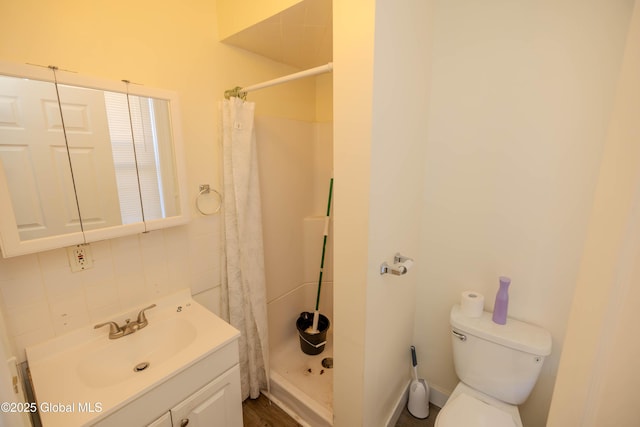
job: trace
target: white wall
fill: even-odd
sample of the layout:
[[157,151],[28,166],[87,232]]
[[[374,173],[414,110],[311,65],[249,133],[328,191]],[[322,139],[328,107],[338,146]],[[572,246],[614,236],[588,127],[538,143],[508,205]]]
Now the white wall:
[[[429,46],[431,9],[430,4],[421,0],[410,0],[398,2],[377,1],[376,5],[371,154],[369,193],[369,248],[367,272],[365,354],[365,409],[363,426],[380,425],[393,409],[399,392],[405,391],[410,363],[410,351],[416,305],[415,297],[421,271],[426,267],[419,258],[420,238],[419,230],[422,214],[420,196],[423,192],[425,151],[424,130],[428,124]],[[384,261],[392,262],[395,252],[417,260],[418,267],[401,277],[379,274],[379,266]]]
[[[335,354],[334,414],[335,426],[382,426],[393,410],[397,399],[407,386],[415,306],[415,291],[418,280],[418,268],[402,277],[381,276],[378,269],[383,261],[392,261],[395,252],[417,258],[419,246],[420,197],[422,193],[424,164],[423,126],[427,111],[428,56],[429,12],[428,4],[422,1],[334,2],[334,163],[336,183],[334,315],[339,326],[334,332]],[[416,55],[417,46],[427,49],[424,55]]]
[[[282,351],[282,345],[297,337],[295,323],[301,311],[314,311],[318,277],[322,251],[324,223],[327,199],[332,168],[332,126],[330,122],[317,123],[270,117],[256,118],[256,132],[261,191],[269,329],[270,350],[272,355]],[[326,249],[320,312],[329,317],[333,328],[332,303],[328,298],[332,295],[330,287],[333,278],[332,257],[332,238],[328,238]],[[310,285],[295,296],[288,295],[305,284]],[[313,290],[313,296],[306,290]]]
[[640,110],[640,4],[636,3],[631,24],[614,110],[612,114],[583,256],[565,342],[548,421],[550,427],[573,425],[630,427],[638,424],[638,400],[637,385],[640,381],[640,344],[628,333],[639,328],[637,303],[640,299],[640,159],[640,122],[637,115]]
[[[317,282],[322,246],[322,237],[329,185],[332,169],[332,128],[331,123],[317,123],[270,117],[256,118],[256,132],[262,205],[267,301],[272,301],[305,282]],[[324,280],[332,280],[331,256],[332,252],[329,244],[326,269]],[[317,244],[313,247],[307,247],[305,239],[315,239]],[[310,277],[308,269],[316,273]]]
[[429,122],[425,129],[427,150],[422,223],[421,275],[417,295],[414,341],[420,353],[421,372],[433,386],[448,394],[458,382],[453,369],[448,321],[449,310],[463,290],[474,289],[486,295],[485,310],[492,311],[499,275],[511,276],[509,315],[547,328],[553,335],[553,353],[547,360],[533,394],[520,410],[526,426],[544,426],[546,419],[583,246],[588,219],[621,60],[632,1],[564,1],[515,2],[503,0],[463,3],[437,0],[435,11]]

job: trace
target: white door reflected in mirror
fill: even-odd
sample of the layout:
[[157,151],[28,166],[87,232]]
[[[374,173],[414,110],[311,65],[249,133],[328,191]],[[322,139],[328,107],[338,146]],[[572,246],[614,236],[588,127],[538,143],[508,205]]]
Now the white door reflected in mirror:
[[81,232],[80,223],[64,136],[62,127],[55,86],[51,82],[0,76],[0,156],[16,220],[16,225],[20,240],[29,240],[58,235]]

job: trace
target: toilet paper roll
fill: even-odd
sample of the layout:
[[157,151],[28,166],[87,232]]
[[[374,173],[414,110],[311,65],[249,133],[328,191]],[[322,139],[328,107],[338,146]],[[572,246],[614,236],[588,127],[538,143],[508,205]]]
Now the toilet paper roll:
[[461,306],[462,312],[465,316],[473,318],[477,318],[482,316],[484,305],[484,296],[478,292],[472,291],[464,291],[461,296]]

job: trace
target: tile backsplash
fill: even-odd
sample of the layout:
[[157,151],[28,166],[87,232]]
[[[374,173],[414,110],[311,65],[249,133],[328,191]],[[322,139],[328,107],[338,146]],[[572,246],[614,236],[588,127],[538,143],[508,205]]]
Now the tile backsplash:
[[[0,303],[6,322],[7,332],[15,347],[16,355],[21,362],[25,359],[25,347],[108,317],[130,307],[141,306],[149,301],[187,287],[191,288],[191,294],[197,294],[220,287],[220,237],[219,216],[196,219],[187,225],[148,233],[91,243],[90,248],[94,268],[71,273],[66,248],[6,259],[0,258]],[[217,290],[210,295],[219,296]]]

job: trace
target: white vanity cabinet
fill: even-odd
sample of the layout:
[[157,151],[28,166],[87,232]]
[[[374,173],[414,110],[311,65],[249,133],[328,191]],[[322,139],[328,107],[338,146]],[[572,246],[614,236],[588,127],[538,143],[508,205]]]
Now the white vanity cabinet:
[[[162,427],[194,427],[242,427],[242,400],[241,398],[237,340],[226,346],[166,381],[110,415],[94,424],[97,427],[145,426]],[[157,413],[164,413],[159,419]]]
[[237,365],[190,396],[148,426],[151,427],[239,427],[243,425],[240,395],[240,385],[239,368]]
[[243,423],[240,390],[240,381],[239,366],[237,365],[226,373],[204,387],[171,410],[172,425],[183,427],[187,426],[192,427],[241,427]]
[[[240,385],[238,339],[240,332],[193,300],[187,288],[176,293],[154,301],[155,307],[147,312],[148,324],[145,328],[118,339],[109,339],[107,330],[97,330],[89,326],[26,349],[35,394],[38,400],[43,427],[134,427],[205,426],[242,427],[242,401]],[[127,310],[112,317],[118,323],[127,318],[133,318],[140,309]],[[62,410],[48,410],[47,404],[56,402]]]
[[171,414],[169,411],[162,416],[147,426],[148,427],[172,427]]

